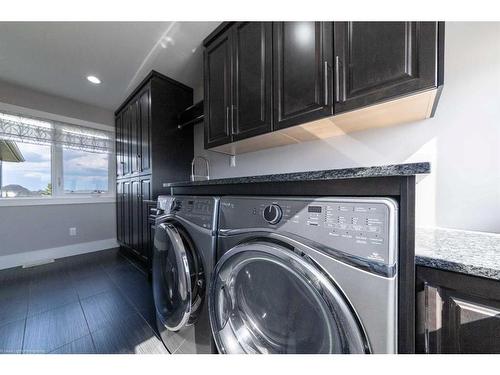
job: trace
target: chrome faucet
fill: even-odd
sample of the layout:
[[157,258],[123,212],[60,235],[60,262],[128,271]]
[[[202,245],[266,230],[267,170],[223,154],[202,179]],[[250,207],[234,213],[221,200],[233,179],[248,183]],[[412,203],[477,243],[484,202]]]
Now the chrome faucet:
[[[191,181],[198,181],[209,180],[210,173],[209,164],[209,160],[202,156],[195,156],[192,161],[191,166]],[[195,174],[195,166],[196,162],[198,159],[203,160],[205,161],[206,171],[206,175],[199,175]]]

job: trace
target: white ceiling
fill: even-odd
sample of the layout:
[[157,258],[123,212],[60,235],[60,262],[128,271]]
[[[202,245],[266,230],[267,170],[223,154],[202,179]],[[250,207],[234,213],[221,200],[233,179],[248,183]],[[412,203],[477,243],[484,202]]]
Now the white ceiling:
[[[201,41],[220,23],[216,22],[6,22],[0,22],[0,79],[41,91],[109,109],[115,110],[152,68],[195,89],[195,101],[201,95],[202,83],[202,54]],[[86,76],[91,74],[96,75],[103,82],[99,85],[93,85],[86,80]]]

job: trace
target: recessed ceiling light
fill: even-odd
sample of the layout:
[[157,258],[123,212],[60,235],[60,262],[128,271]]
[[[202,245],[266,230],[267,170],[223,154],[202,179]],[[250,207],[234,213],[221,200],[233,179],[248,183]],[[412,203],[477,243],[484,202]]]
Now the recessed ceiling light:
[[101,82],[101,80],[95,76],[91,75],[89,75],[88,77],[87,75],[87,80],[92,83],[95,84],[100,84]]

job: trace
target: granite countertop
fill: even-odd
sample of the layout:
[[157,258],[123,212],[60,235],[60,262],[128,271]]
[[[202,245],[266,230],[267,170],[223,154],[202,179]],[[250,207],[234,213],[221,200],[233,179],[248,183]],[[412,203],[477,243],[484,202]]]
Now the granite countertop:
[[275,182],[303,181],[324,180],[330,180],[352,178],[379,177],[402,176],[409,176],[430,173],[431,168],[429,162],[421,162],[417,163],[412,163],[392,165],[338,169],[291,173],[229,178],[200,181],[192,181],[168,183],[164,183],[162,187],[198,186],[252,183]]
[[500,234],[439,228],[416,228],[416,244],[415,248],[416,260],[416,264],[429,267],[483,277],[498,280],[500,280]]

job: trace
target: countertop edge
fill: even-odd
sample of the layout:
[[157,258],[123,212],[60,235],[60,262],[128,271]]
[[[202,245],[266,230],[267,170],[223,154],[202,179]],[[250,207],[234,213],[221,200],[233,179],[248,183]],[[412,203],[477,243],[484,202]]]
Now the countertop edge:
[[500,281],[500,233],[481,232],[447,228],[433,227],[426,227],[424,228],[416,228],[415,251],[415,261],[416,265],[423,266],[446,271],[455,272],[471,276],[480,277]]
[[415,262],[417,266],[422,266],[440,270],[454,272],[470,276],[479,277],[500,281],[500,270],[493,269],[474,265],[470,264],[460,263],[454,261],[427,256],[421,255],[415,255]]
[[337,169],[287,173],[250,176],[233,177],[201,181],[187,181],[163,183],[163,188],[182,187],[210,186],[238,184],[266,183],[308,181],[317,181],[338,180],[356,178],[385,177],[398,177],[421,175],[425,175],[431,173],[431,166],[429,162],[417,162],[415,163],[409,163],[364,167],[358,167]]

